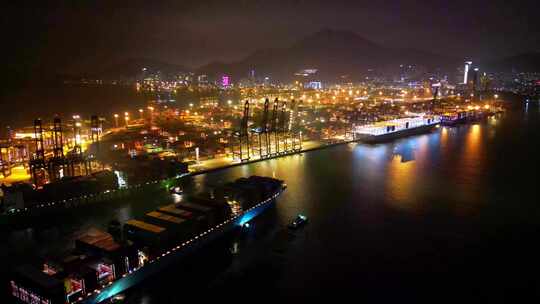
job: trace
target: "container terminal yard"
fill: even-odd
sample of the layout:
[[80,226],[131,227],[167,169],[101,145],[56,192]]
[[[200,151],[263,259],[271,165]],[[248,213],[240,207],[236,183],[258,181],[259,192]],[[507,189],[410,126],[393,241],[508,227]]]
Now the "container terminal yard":
[[442,88],[440,84],[409,89],[391,87],[339,86],[327,89],[303,89],[296,87],[279,90],[241,89],[238,100],[220,100],[216,98],[202,98],[199,104],[190,103],[182,108],[172,100],[151,100],[146,108],[104,115],[93,115],[87,119],[76,114],[67,119],[54,116],[51,121],[36,119],[32,127],[10,130],[9,137],[1,141],[0,158],[2,194],[2,213],[14,214],[39,208],[54,207],[92,199],[97,201],[105,199],[118,190],[175,179],[186,174],[195,174],[239,164],[292,154],[350,141],[374,142],[429,130],[440,124],[448,126],[484,118],[502,111],[503,102],[497,94],[484,94],[481,98],[452,87]]

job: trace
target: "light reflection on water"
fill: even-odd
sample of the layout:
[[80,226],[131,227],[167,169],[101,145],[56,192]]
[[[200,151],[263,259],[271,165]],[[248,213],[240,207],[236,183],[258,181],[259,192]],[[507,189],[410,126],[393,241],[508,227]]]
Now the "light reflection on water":
[[482,180],[485,157],[483,149],[486,144],[484,141],[484,135],[485,129],[477,123],[468,128],[465,138],[463,149],[459,165],[457,167],[458,169],[459,179],[456,180],[459,187],[460,200],[464,202],[478,202],[482,195],[480,186],[482,182]]
[[447,147],[448,143],[449,135],[449,131],[447,127],[442,127],[440,135],[440,149],[443,150]]
[[417,161],[409,161],[403,162],[401,155],[395,155],[388,165],[388,178],[386,183],[388,192],[390,196],[390,201],[393,206],[406,209],[414,208],[414,203],[418,201],[413,194],[415,194],[414,187],[417,181],[416,167]]

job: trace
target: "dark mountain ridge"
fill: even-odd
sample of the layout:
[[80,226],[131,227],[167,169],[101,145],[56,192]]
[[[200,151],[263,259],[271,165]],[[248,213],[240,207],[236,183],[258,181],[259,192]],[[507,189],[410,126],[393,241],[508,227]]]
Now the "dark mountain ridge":
[[245,76],[252,69],[256,69],[257,73],[268,75],[276,79],[289,80],[298,69],[315,68],[319,70],[319,76],[324,80],[333,79],[345,74],[362,76],[370,69],[384,70],[391,68],[397,68],[401,64],[421,65],[428,69],[443,68],[450,67],[454,64],[458,64],[460,60],[422,51],[407,49],[387,48],[370,41],[352,32],[328,29],[324,29],[297,42],[287,48],[258,50],[242,60],[231,63],[225,63],[215,62],[199,68],[197,72],[215,76],[221,73],[229,74],[236,78]]
[[[206,74],[212,79],[216,79],[225,74],[232,76],[235,82],[242,78],[246,77],[251,70],[255,70],[257,76],[268,76],[275,80],[287,82],[293,79],[296,72],[303,69],[313,68],[318,70],[317,78],[324,81],[331,81],[339,78],[343,75],[349,75],[351,80],[357,80],[369,75],[380,74],[388,74],[397,75],[400,65],[414,65],[424,71],[442,71],[452,75],[463,63],[463,59],[445,56],[422,50],[388,47],[380,45],[364,38],[351,31],[328,29],[323,29],[294,43],[290,47],[261,49],[238,61],[228,63],[216,61],[195,69],[190,69],[180,65],[172,64],[144,58],[127,60],[104,69],[99,75],[103,78],[129,78],[140,74],[143,67],[147,68],[150,73],[160,72],[166,74],[182,72],[193,72],[197,74]],[[488,71],[540,71],[540,53],[529,53],[487,62],[479,62],[482,69]]]

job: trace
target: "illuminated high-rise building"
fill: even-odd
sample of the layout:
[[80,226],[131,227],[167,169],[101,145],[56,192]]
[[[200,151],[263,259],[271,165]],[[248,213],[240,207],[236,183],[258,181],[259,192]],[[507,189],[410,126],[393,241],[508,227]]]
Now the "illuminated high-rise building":
[[479,90],[479,68],[474,68],[472,83],[473,81],[473,90],[475,91]]
[[199,84],[206,84],[208,83],[208,79],[207,75],[203,74],[201,76],[200,74],[197,78]]
[[230,84],[230,77],[227,75],[223,75],[221,78],[221,83],[222,87],[226,88],[230,86],[231,82]]
[[303,86],[306,88],[308,88],[318,90],[322,89],[322,83],[319,81],[311,81]]
[[468,75],[470,67],[472,64],[472,62],[470,61],[466,61],[465,64],[464,73],[464,77],[463,84],[467,84],[468,82]]

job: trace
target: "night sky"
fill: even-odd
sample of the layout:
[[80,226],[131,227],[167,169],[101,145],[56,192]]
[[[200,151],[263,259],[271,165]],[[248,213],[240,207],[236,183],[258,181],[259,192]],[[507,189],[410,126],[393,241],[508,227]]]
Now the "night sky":
[[197,1],[135,1],[68,0],[62,1],[45,1],[41,4],[3,4],[2,13],[3,50],[6,54],[2,58],[9,70],[22,74],[37,71],[52,73],[64,72],[71,73],[92,72],[127,58],[147,58],[194,67],[216,60],[230,61],[239,59],[257,49],[271,47],[286,47],[298,39],[324,28],[351,30],[366,38],[387,46],[416,48],[450,56],[487,59],[540,50],[540,24],[537,1],[458,0],[450,1],[339,1],[261,1],[257,0]]

